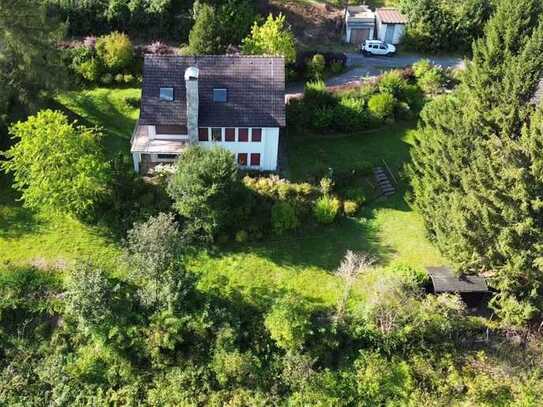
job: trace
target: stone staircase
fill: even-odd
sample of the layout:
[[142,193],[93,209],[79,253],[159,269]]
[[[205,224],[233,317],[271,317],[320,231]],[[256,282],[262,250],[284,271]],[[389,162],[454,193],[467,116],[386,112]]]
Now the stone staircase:
[[382,192],[382,196],[388,197],[392,196],[396,192],[395,188],[389,178],[386,171],[383,167],[379,166],[372,169],[379,188]]

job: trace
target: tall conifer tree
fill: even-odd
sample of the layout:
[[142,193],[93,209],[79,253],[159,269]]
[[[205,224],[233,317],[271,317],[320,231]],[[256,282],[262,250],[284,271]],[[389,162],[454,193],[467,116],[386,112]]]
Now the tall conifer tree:
[[539,79],[543,74],[543,6],[539,0],[520,0],[516,2],[501,0],[496,13],[487,25],[484,38],[474,44],[473,60],[469,63],[462,83],[454,94],[434,101],[423,112],[418,144],[413,153],[413,161],[409,168],[413,189],[413,204],[422,213],[428,232],[445,255],[462,271],[491,271],[494,275],[494,284],[500,291],[495,302],[496,307],[509,322],[519,323],[530,317],[536,309],[543,310],[543,181],[540,168],[543,164],[543,151],[541,137],[543,130],[542,115],[529,103]]

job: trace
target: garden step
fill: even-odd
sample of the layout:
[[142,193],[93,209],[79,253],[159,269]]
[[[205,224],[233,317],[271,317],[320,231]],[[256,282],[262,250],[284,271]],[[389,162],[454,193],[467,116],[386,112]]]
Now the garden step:
[[377,184],[380,189],[385,197],[388,197],[395,194],[396,191],[389,178],[388,175],[382,167],[375,167],[373,170],[374,176],[377,182]]

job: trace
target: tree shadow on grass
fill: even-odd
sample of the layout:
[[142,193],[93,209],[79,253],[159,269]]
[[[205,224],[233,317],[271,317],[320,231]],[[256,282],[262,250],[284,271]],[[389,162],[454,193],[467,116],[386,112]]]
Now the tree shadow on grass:
[[22,202],[18,201],[19,196],[17,192],[12,189],[10,185],[10,178],[6,175],[0,172],[0,238],[11,239],[16,239],[28,234],[35,233],[41,226],[42,222],[33,211],[22,206]]

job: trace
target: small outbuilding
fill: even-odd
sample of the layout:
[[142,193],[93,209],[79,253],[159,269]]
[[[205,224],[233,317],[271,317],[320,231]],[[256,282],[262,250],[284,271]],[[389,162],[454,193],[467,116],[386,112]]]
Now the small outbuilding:
[[376,26],[377,36],[379,40],[395,45],[399,44],[405,33],[405,28],[408,21],[407,17],[401,13],[398,9],[392,8],[378,8],[375,13],[376,17]]
[[375,13],[365,5],[361,5],[359,6],[348,6],[345,15],[345,40],[346,42],[359,45],[366,40],[374,39],[375,31]]
[[432,282],[432,292],[436,294],[443,293],[452,293],[459,294],[464,301],[469,306],[475,306],[481,303],[488,294],[489,290],[485,278],[477,275],[465,275],[457,276],[450,268],[444,267],[426,267]]

